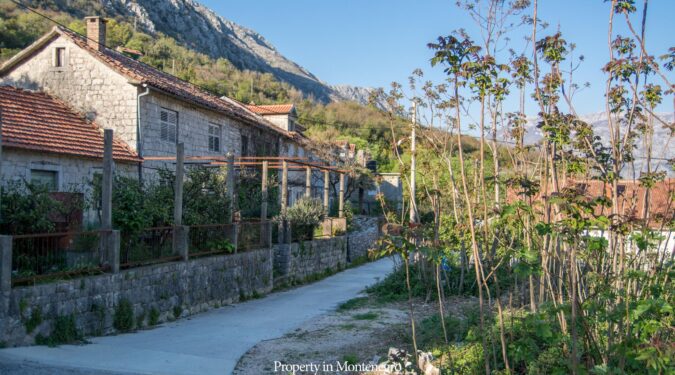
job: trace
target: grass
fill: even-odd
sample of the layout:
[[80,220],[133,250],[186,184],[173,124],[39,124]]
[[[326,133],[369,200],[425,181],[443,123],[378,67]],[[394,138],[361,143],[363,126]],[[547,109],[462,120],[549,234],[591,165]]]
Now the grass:
[[343,356],[342,361],[345,362],[350,365],[354,365],[358,363],[359,362],[359,358],[354,354],[347,354]]
[[366,312],[368,313],[357,314],[353,315],[352,318],[358,320],[374,320],[378,318],[379,316],[380,315],[375,312]]
[[354,298],[342,303],[338,306],[338,311],[342,312],[359,308],[363,307],[367,305],[368,305],[369,299],[368,297],[356,297],[358,298]]

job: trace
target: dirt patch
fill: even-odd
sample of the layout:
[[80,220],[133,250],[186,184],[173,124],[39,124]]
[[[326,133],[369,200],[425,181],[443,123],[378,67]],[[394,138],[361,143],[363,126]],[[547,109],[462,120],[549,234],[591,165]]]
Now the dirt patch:
[[[321,367],[325,364],[332,364],[334,371],[318,372],[335,374],[336,363],[379,363],[383,361],[390,347],[406,348],[410,347],[408,306],[406,302],[379,303],[373,297],[363,296],[343,304],[337,311],[330,312],[310,320],[302,327],[279,338],[261,342],[247,352],[239,361],[234,371],[234,375],[251,375],[285,373],[278,368],[275,373],[275,362],[287,364],[315,364]],[[416,321],[437,313],[437,304],[417,300],[414,306]],[[447,305],[451,311],[466,303],[474,303],[469,299],[462,299],[461,303],[449,299]]]

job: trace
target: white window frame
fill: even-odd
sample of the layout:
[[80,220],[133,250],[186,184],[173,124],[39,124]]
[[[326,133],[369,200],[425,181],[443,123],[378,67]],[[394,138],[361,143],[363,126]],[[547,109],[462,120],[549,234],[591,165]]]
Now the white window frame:
[[208,123],[208,148],[210,152],[222,152],[222,126],[216,123]]
[[[163,141],[174,143],[174,144],[178,142],[178,128],[179,120],[177,111],[176,111],[161,107],[160,110],[159,123],[160,121],[160,139]],[[174,119],[173,124],[171,120],[172,114]]]

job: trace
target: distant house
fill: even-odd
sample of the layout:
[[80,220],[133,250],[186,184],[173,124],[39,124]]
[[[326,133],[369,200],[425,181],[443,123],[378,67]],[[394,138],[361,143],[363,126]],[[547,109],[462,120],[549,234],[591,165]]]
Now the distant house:
[[285,131],[302,133],[306,129],[302,125],[298,123],[298,116],[294,104],[288,103],[289,104],[265,105],[259,105],[251,104],[246,107],[251,110],[251,111],[264,117],[264,118]]
[[[673,226],[675,222],[675,179],[666,179],[655,184],[650,190],[648,201],[646,196],[647,189],[637,181],[629,180],[617,180],[617,194],[618,198],[617,219],[623,222],[633,222],[636,228],[645,226],[660,233],[663,237],[658,250],[672,253],[675,248],[675,230]],[[588,200],[601,197],[611,198],[613,186],[598,180],[568,180],[565,185],[567,189],[573,189]],[[519,188],[511,187],[507,190],[507,201],[512,202],[518,199],[525,199]],[[594,213],[596,216],[603,215],[609,217],[613,215],[612,207],[605,207],[597,206]],[[540,192],[533,197],[533,201],[542,201],[546,196],[547,192]],[[598,230],[591,230],[590,234],[596,236],[606,236],[606,234]]]

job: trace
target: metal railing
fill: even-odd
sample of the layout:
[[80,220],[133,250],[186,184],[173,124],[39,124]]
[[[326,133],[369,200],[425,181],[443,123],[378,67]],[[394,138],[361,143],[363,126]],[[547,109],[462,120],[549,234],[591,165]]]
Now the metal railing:
[[206,256],[215,254],[232,253],[236,250],[236,226],[233,224],[214,224],[210,225],[193,225],[189,227],[188,253],[190,257],[195,257]]
[[152,264],[171,261],[180,260],[181,256],[174,253],[173,244],[173,236],[174,228],[171,226],[147,228],[135,233],[128,233],[122,232],[121,236],[120,253],[120,268],[132,268]]
[[238,230],[237,239],[237,251],[245,251],[255,249],[269,248],[271,245],[272,229],[273,223],[270,221],[247,221],[237,223]]
[[101,231],[87,231],[83,232],[69,232],[38,234],[28,234],[12,236],[12,285],[26,285],[49,279],[67,278],[81,275],[98,274],[107,271],[103,266],[104,261],[103,246],[101,239]]

